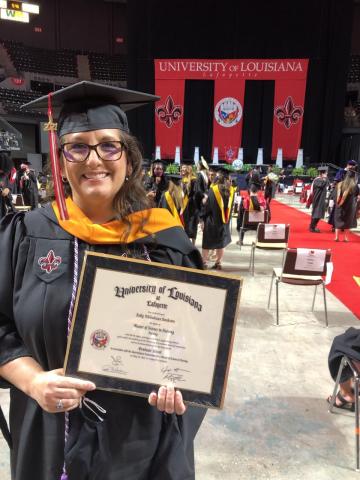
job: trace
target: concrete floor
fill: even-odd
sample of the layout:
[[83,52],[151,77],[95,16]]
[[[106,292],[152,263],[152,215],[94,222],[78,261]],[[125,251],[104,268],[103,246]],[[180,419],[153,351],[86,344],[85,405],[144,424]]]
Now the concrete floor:
[[[196,440],[196,458],[197,480],[241,480],[250,479],[299,480],[360,479],[360,473],[354,472],[355,460],[354,414],[343,412],[329,415],[326,399],[333,389],[333,383],[327,369],[327,357],[333,337],[342,332],[349,326],[360,326],[355,316],[328,291],[327,295],[329,316],[329,328],[325,328],[322,298],[319,292],[314,313],[310,312],[313,292],[313,288],[281,285],[280,326],[275,326],[275,311],[266,309],[272,268],[281,265],[282,254],[278,252],[257,252],[254,278],[249,274],[248,269],[251,242],[254,237],[254,232],[245,233],[245,247],[240,250],[235,243],[237,236],[234,231],[233,242],[226,250],[224,261],[224,271],[242,275],[244,282],[225,405],[222,411],[211,410],[207,414]],[[4,441],[0,438],[0,480],[10,480],[8,461],[8,451]],[[299,206],[297,197],[282,197],[278,199]],[[8,401],[7,392],[0,392],[0,402],[6,409]]]

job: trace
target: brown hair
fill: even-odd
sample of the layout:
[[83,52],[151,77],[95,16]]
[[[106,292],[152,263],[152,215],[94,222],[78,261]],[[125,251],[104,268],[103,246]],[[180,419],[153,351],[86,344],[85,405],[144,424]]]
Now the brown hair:
[[355,172],[350,170],[346,174],[345,178],[337,185],[337,204],[342,205],[346,199],[348,195],[353,193],[355,191],[356,185],[356,177]]
[[183,205],[183,193],[181,185],[177,185],[173,182],[170,179],[169,184],[168,191],[172,198],[177,209],[178,210],[180,211]]
[[[117,218],[122,220],[128,225],[124,237],[120,240],[125,242],[130,232],[131,226],[130,222],[126,217],[130,214],[137,211],[146,210],[150,208],[148,199],[142,183],[142,154],[140,149],[140,145],[137,139],[128,133],[121,132],[121,139],[123,142],[128,164],[131,168],[131,172],[114,198],[113,205]],[[54,199],[53,182],[51,181],[49,185],[47,200],[50,201]],[[65,196],[68,197],[72,195],[71,188],[68,182],[64,182],[64,188]],[[139,227],[139,231],[145,231],[144,227],[148,220],[148,214],[144,214],[143,219]],[[61,151],[59,151],[60,162],[62,162]],[[51,171],[49,164],[46,171]]]

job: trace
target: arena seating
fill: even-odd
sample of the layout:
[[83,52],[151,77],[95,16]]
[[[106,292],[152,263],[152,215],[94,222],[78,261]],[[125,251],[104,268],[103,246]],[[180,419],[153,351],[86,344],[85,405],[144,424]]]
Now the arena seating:
[[9,41],[2,41],[2,43],[8,52],[15,67],[19,72],[32,72],[58,76],[65,76],[77,78],[78,77],[76,52],[67,50],[50,51],[46,49],[26,46],[19,42]]
[[360,82],[360,55],[352,55],[348,74],[348,80],[347,78],[348,83],[356,83]]
[[4,108],[6,112],[10,114],[28,113],[37,114],[34,111],[20,110],[20,106],[35,99],[39,97],[39,93],[37,92],[0,88],[0,102]]
[[[55,51],[41,48],[30,47],[18,42],[2,40],[1,42],[7,50],[14,65],[17,71],[22,72],[32,72],[46,75],[71,77],[78,78],[77,60],[77,56],[80,52],[68,50],[59,50]],[[91,75],[91,80],[99,80],[107,82],[126,81],[126,63],[123,55],[112,55],[90,52],[82,52],[80,53],[88,55]]]
[[95,53],[90,52],[88,55],[91,75],[92,80],[99,80],[112,82],[115,81],[126,81],[126,64],[123,56],[117,55],[112,56],[103,54]]

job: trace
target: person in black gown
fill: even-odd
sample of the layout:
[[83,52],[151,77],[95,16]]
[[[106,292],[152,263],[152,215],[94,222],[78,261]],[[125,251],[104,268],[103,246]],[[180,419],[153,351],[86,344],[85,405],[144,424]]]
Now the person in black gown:
[[[0,387],[10,388],[10,427],[12,440],[11,467],[13,480],[155,480],[190,480],[195,478],[194,467],[193,441],[207,409],[184,405],[181,393],[169,384],[149,393],[148,399],[97,389],[93,382],[64,375],[63,366],[79,272],[86,252],[99,252],[194,268],[202,268],[201,255],[166,209],[149,209],[146,195],[141,183],[141,154],[136,140],[130,135],[126,116],[121,106],[149,103],[157,100],[156,96],[85,82],[52,93],[53,108],[62,108],[57,122],[61,156],[59,166],[55,159],[52,164],[62,169],[54,179],[55,187],[61,184],[60,172],[66,184],[66,200],[58,193],[57,201],[25,214],[7,215],[0,225]],[[101,406],[106,410],[106,418],[101,421],[80,403],[84,397],[93,403],[92,409],[96,413]],[[48,109],[48,95],[28,104],[27,108]]]
[[216,182],[211,185],[208,191],[208,195],[202,211],[200,215],[203,223],[203,229],[202,252],[205,269],[208,268],[209,256],[210,250],[215,250],[216,255],[213,269],[222,270],[222,260],[225,248],[231,241],[231,237],[230,224],[236,188],[232,187],[229,177],[228,171],[219,165],[217,178]]
[[155,207],[159,206],[160,201],[163,194],[168,188],[168,182],[166,178],[165,171],[166,165],[164,161],[158,160],[153,160],[151,168],[151,175],[146,179],[145,184],[145,188],[148,197],[152,202]]
[[359,193],[359,188],[357,182],[356,173],[353,171],[348,171],[345,175],[344,179],[335,186],[335,202],[334,217],[335,237],[335,241],[339,241],[339,232],[344,231],[344,236],[343,241],[348,242],[348,231],[352,228],[356,228],[357,224],[356,211],[357,213],[357,200]]
[[10,176],[13,166],[12,160],[9,152],[1,151],[0,154],[0,219],[6,215],[9,212],[13,210],[12,198],[13,184],[11,180]]
[[318,168],[319,176],[315,178],[312,183],[310,197],[310,201],[306,204],[308,209],[312,203],[311,223],[310,221],[309,231],[313,233],[320,233],[320,229],[317,226],[319,221],[324,217],[326,209],[326,200],[327,190],[329,185],[329,181],[327,177],[327,172],[328,170],[326,166]]
[[19,178],[20,190],[23,196],[24,204],[30,206],[32,210],[38,208],[39,198],[37,180],[34,170],[30,169],[31,163],[27,161],[22,163],[20,167],[21,171]]

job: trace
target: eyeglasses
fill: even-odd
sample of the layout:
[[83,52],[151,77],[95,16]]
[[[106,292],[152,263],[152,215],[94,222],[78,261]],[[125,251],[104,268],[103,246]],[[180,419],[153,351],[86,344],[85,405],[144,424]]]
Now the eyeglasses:
[[90,145],[83,143],[66,143],[60,146],[60,148],[63,153],[66,160],[70,162],[77,163],[85,162],[88,158],[92,150],[95,150],[99,158],[105,161],[116,161],[120,159],[122,155],[125,148],[125,144],[121,141],[105,141],[107,142],[102,142],[95,145]]

